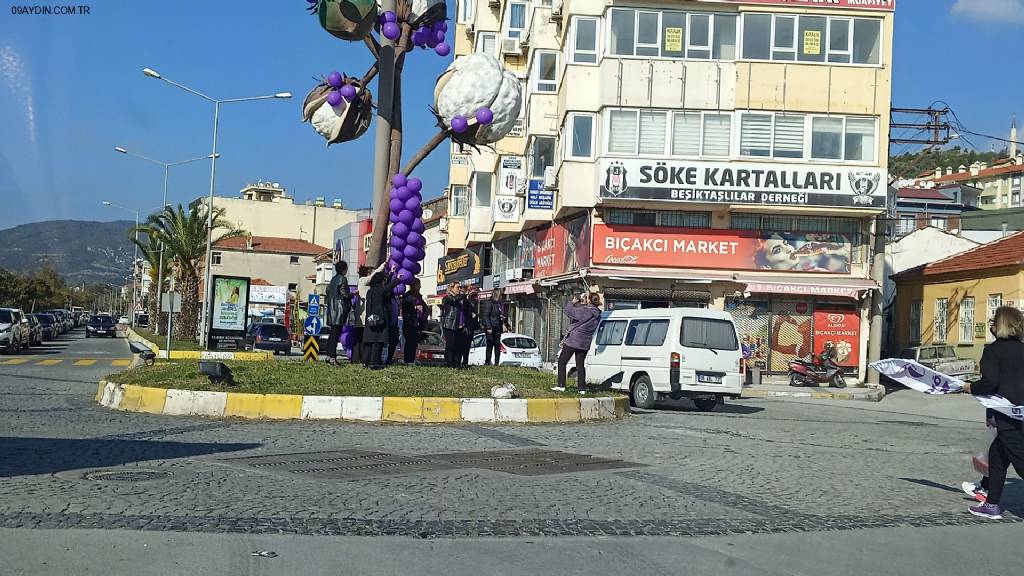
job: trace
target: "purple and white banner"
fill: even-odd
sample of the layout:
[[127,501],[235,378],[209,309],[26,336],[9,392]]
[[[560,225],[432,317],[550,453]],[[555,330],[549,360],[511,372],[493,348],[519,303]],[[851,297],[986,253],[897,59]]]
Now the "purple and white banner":
[[[893,358],[881,360],[870,364],[869,367],[905,386],[926,394],[935,395],[957,393],[963,390],[964,384],[962,380],[937,372],[913,360]],[[988,408],[1020,421],[1024,421],[1024,406],[1016,406],[1001,396],[975,396],[979,403]]]

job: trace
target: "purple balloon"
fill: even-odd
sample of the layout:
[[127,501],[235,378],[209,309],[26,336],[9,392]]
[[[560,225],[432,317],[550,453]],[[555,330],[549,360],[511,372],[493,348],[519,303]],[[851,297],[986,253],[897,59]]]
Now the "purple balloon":
[[400,268],[401,263],[404,259],[404,255],[400,252],[392,250],[389,259],[390,269],[396,269]]
[[404,224],[405,233],[400,235],[408,241],[407,237],[410,231],[409,227],[414,221],[416,217],[411,211],[407,210],[401,210],[398,214],[398,219],[401,224]]
[[441,43],[445,41],[445,32],[442,30],[436,30],[433,34],[433,38],[437,43]]
[[436,48],[438,41],[432,36],[428,36],[426,43],[426,46],[432,49]]
[[401,32],[400,28],[397,23],[393,22],[387,22],[381,26],[381,31],[385,38],[391,40],[395,40],[400,36]]
[[414,274],[410,271],[405,269],[399,269],[396,275],[402,282],[406,284],[410,282],[414,278]]
[[397,22],[397,16],[394,12],[390,11],[385,11],[383,15],[384,22],[388,22],[393,23]]
[[417,262],[413,262],[411,267],[406,268],[414,275],[418,274],[420,273],[422,269],[421,265]]
[[412,269],[417,263],[412,260],[404,257],[400,268],[403,269],[412,271]]
[[448,25],[446,21],[442,20],[440,23],[441,30],[446,31],[444,32],[448,31]]
[[400,173],[396,173],[391,179],[392,184],[396,188],[398,188],[406,185],[407,181],[406,177]]
[[399,284],[393,288],[393,293],[396,295],[401,295],[405,293],[406,289],[406,285],[404,284]]
[[451,119],[450,123],[452,131],[456,133],[461,133],[466,131],[468,127],[468,122],[465,117],[460,115],[456,115]]
[[421,204],[420,197],[413,195],[408,198],[404,203],[405,209],[409,210],[414,212]]
[[326,99],[328,104],[333,107],[339,106],[343,100],[342,96],[339,92],[335,90],[331,90],[328,94]]
[[483,125],[490,124],[493,120],[494,115],[492,110],[488,107],[484,107],[477,110],[475,115],[478,122]]
[[422,218],[423,212],[422,204],[421,206],[417,207],[417,208],[414,212],[415,217],[418,219]]
[[389,221],[391,224],[395,224],[398,222],[397,215],[395,212],[390,212],[389,215]]
[[402,250],[404,256],[411,261],[415,261],[418,259],[416,257],[418,253],[419,249],[415,246],[410,244],[406,244]]
[[410,230],[405,237],[406,243],[414,246],[418,246],[423,239],[422,235],[416,232]]
[[425,257],[425,252],[421,247],[417,247],[417,251],[416,256],[413,260],[418,261],[422,261]]
[[400,251],[405,249],[408,245],[405,239],[396,235],[392,235],[390,241],[390,245],[395,249]]
[[451,53],[451,49],[450,45],[445,42],[441,42],[436,45],[434,49],[437,55],[443,57],[447,56]]
[[354,86],[346,84],[340,88],[338,92],[345,101],[351,102],[356,96],[356,90]]
[[421,234],[425,231],[425,227],[421,218],[417,218],[410,227],[411,231]]
[[401,220],[399,215],[399,221],[392,226],[392,234],[396,236],[402,237],[403,239],[408,235],[409,231],[408,225]]
[[406,186],[407,186],[409,190],[413,193],[419,193],[422,189],[422,181],[417,178],[410,178],[407,182]]
[[413,195],[413,190],[411,189],[411,185],[412,179],[406,185],[401,187],[397,189],[397,195],[396,197],[404,203]]
[[341,87],[343,83],[343,78],[341,74],[336,71],[331,71],[327,77],[327,81],[329,85],[335,88]]
[[[417,242],[409,242],[408,238],[405,242],[414,246],[421,251],[425,248],[425,239],[421,234]],[[422,260],[422,255],[420,258],[416,258],[416,260]]]
[[404,210],[404,203],[400,198],[396,197],[390,201],[390,208],[391,212],[397,214]]
[[393,200],[397,198],[398,197],[397,192],[397,188],[393,188],[390,190],[389,195],[389,200]]

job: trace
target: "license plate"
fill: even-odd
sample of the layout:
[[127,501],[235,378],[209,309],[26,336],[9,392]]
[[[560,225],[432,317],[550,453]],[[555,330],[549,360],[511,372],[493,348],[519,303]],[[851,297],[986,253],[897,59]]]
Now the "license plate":
[[96,332],[102,334],[104,334],[108,331],[104,330],[100,329],[101,330],[96,330]]
[[514,356],[518,358],[528,358],[533,354],[526,352],[517,352],[513,354],[515,355]]
[[697,373],[697,383],[716,384],[722,384],[723,378],[721,375],[709,374]]
[[272,338],[268,338],[268,341],[273,342],[280,342],[283,340],[280,338],[276,338],[270,337]]

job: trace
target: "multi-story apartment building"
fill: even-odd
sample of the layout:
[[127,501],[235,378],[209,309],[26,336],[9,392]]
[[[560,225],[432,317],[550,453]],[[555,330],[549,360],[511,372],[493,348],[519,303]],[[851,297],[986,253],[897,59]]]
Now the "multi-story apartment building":
[[481,274],[469,279],[486,289],[504,284],[517,329],[535,336],[551,360],[567,324],[562,310],[567,299],[585,290],[601,291],[608,307],[697,306],[727,309],[738,319],[752,362],[771,372],[784,372],[790,359],[821,350],[827,340],[838,344],[842,364],[865,376],[869,296],[878,286],[868,277],[873,218],[885,210],[894,0],[718,0],[610,2],[603,0],[460,0],[457,4],[456,55],[489,51],[523,80],[521,123],[491,149],[451,151],[447,252],[439,267],[457,263],[467,249],[482,260]]

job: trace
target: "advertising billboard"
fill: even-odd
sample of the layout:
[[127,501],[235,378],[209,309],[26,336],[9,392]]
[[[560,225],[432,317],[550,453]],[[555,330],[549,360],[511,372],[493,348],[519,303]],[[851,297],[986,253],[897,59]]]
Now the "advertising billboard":
[[590,265],[590,224],[589,213],[572,219],[554,224],[548,228],[537,230],[532,233],[534,278],[540,278],[554,276],[575,270]]
[[824,307],[816,307],[814,314],[814,353],[820,355],[824,349],[826,343],[831,343],[836,351],[836,364],[845,367],[856,367],[859,359],[860,333],[860,317],[856,310]]
[[209,342],[211,349],[222,348],[237,348],[244,336],[246,330],[250,291],[250,278],[244,277],[221,276],[213,275],[212,280],[213,289],[210,315]]

